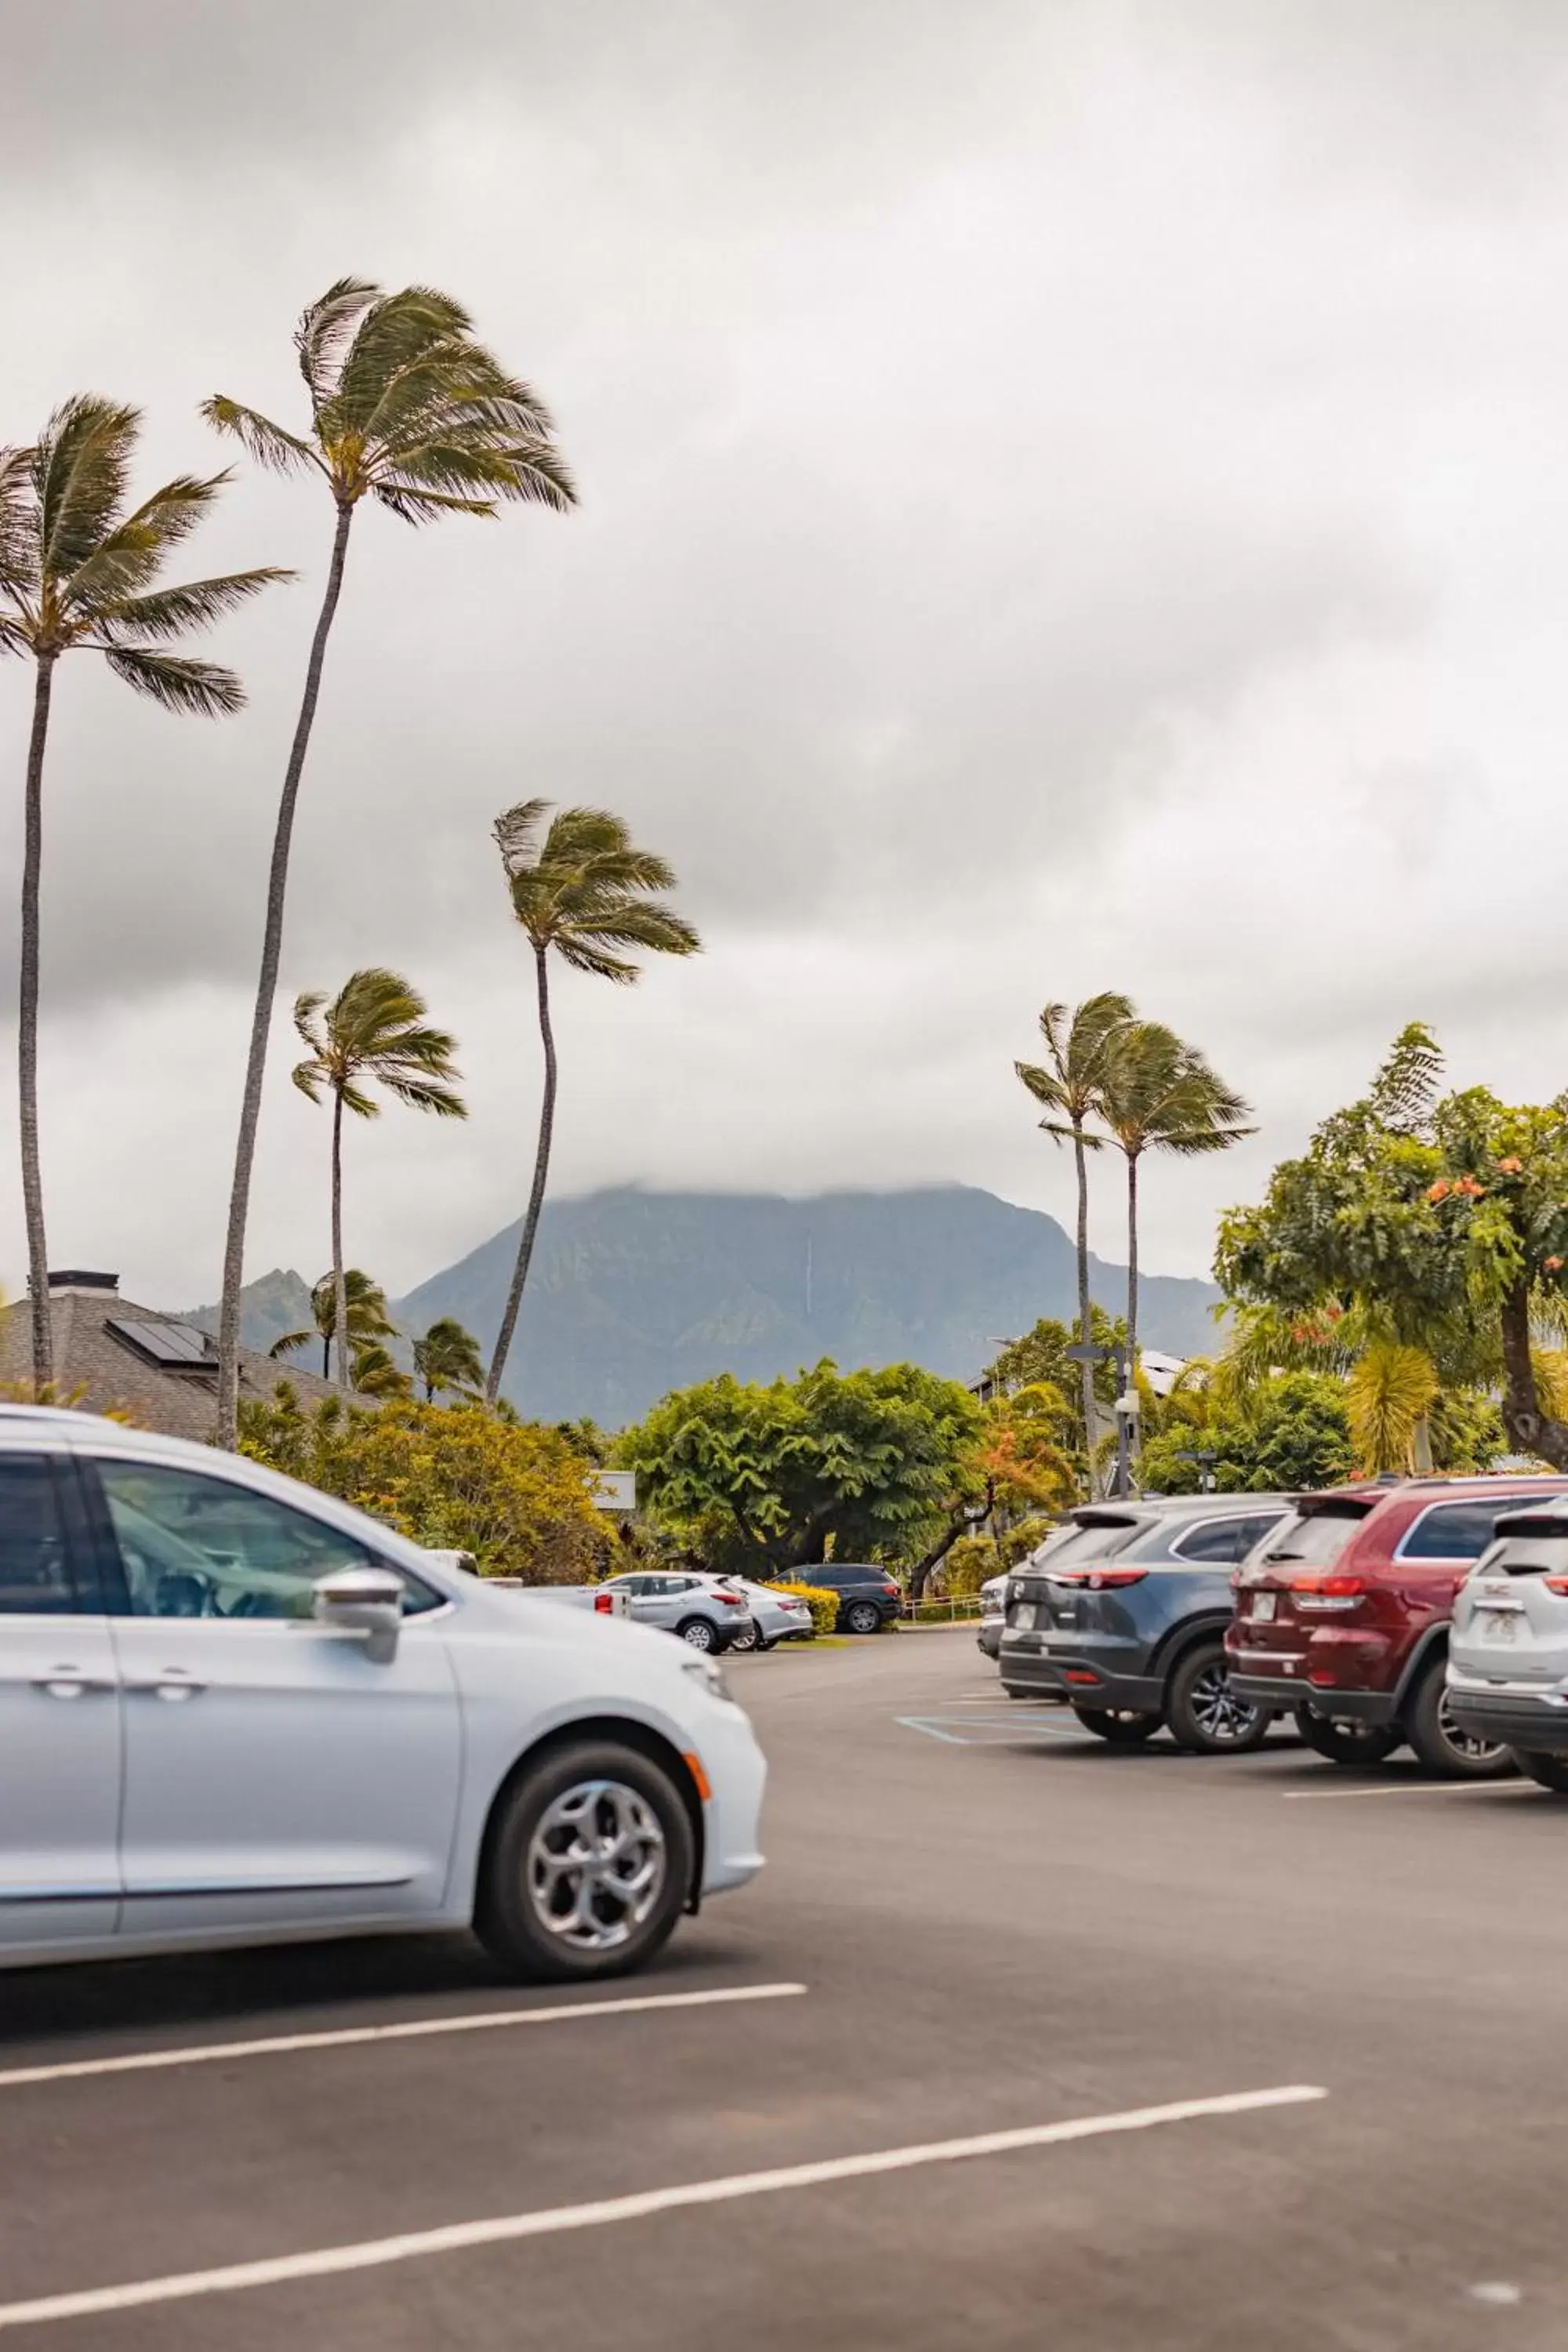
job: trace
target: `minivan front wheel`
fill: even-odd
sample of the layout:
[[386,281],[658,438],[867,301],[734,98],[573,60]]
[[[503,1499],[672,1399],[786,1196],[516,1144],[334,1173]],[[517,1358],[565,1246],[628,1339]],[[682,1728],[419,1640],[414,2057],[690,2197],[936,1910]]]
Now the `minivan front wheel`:
[[1426,1668],[1403,1712],[1408,1742],[1423,1764],[1444,1779],[1489,1780],[1511,1775],[1517,1769],[1512,1751],[1500,1743],[1487,1741],[1461,1729],[1453,1718],[1447,1698],[1445,1658],[1439,1656]]
[[1247,1752],[1258,1747],[1267,1736],[1272,1717],[1268,1711],[1241,1700],[1233,1690],[1222,1641],[1201,1642],[1181,1661],[1171,1679],[1166,1713],[1167,1724],[1178,1746],[1192,1752],[1210,1755]]
[[667,1772],[638,1750],[596,1740],[557,1748],[527,1769],[513,1788],[487,1845],[474,1926],[491,1954],[510,1972],[532,1981],[587,1980],[641,1968],[667,1941],[690,1894],[695,1852],[690,1815]]
[[1295,1711],[1294,1721],[1302,1739],[1317,1755],[1338,1765],[1372,1767],[1383,1762],[1405,1742],[1403,1728],[1326,1717],[1303,1706]]
[[1512,1750],[1513,1759],[1525,1774],[1542,1787],[1554,1793],[1568,1794],[1568,1756],[1542,1751]]

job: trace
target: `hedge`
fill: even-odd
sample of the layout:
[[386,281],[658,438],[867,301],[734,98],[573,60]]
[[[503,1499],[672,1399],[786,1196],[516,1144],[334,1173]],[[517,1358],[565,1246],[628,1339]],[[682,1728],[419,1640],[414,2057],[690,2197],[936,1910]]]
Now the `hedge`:
[[799,1582],[780,1582],[772,1589],[805,1599],[811,1604],[814,1635],[832,1634],[836,1631],[841,1597],[837,1591]]

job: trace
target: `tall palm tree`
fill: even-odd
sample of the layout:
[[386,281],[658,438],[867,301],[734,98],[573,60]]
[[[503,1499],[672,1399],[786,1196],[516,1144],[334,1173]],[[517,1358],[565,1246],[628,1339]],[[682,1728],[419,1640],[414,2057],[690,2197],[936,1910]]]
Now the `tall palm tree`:
[[[323,992],[301,992],[293,1010],[296,1029],[310,1055],[292,1071],[293,1083],[315,1103],[324,1089],[331,1097],[331,1213],[335,1329],[344,1335],[349,1328],[342,1225],[342,1142],[344,1108],[365,1119],[380,1117],[380,1107],[366,1088],[377,1084],[406,1106],[441,1117],[467,1118],[467,1108],[456,1091],[455,1038],[426,1024],[426,1003],[405,980],[384,968],[368,968],[353,972],[329,1004]],[[337,1350],[337,1384],[345,1390],[351,1383],[350,1349],[340,1340]]]
[[495,1405],[528,1274],[545,1191],[555,1108],[557,1066],[549,1001],[548,958],[553,950],[569,967],[625,986],[637,982],[641,968],[621,950],[631,950],[685,956],[700,950],[695,927],[651,895],[674,887],[676,877],[666,860],[632,844],[626,821],[607,812],[587,808],[560,808],[544,829],[550,803],[537,798],[517,805],[498,818],[493,828],[516,916],[534,953],[538,1012],[544,1057],[544,1083],[533,1178],[510,1288],[486,1382],[486,1401]]
[[100,653],[118,678],[171,711],[210,716],[233,713],[245,702],[239,679],[228,670],[164,650],[172,642],[207,626],[288,572],[269,568],[170,586],[156,584],[165,559],[204,517],[229,476],[174,478],[136,509],[126,511],[127,481],[141,425],[140,412],[93,394],[78,394],[58,406],[32,446],[0,448],[0,652],[32,659],[35,670],[32,719],[26,770],[18,1055],[22,1178],[28,1250],[33,1376],[39,1391],[53,1378],[52,1345],[37,1108],[37,1059],[43,778],[55,670],[61,655],[80,649]]
[[224,394],[207,401],[203,413],[216,428],[235,436],[258,462],[277,471],[316,473],[332,498],[335,520],[326,585],[309,655],[302,695],[282,783],[268,880],[261,958],[247,1056],[225,1251],[219,1329],[217,1442],[231,1448],[237,1440],[237,1356],[245,1234],[270,1020],[279,962],[288,869],[295,811],[355,512],[368,497],[412,525],[456,513],[491,517],[500,500],[523,500],[565,510],[576,495],[552,442],[553,424],[542,402],[475,340],[468,313],[448,296],[417,285],[389,294],[368,281],[339,279],[302,317],[294,340],[310,407],[308,429],[298,435]]
[[[397,1328],[389,1318],[384,1290],[360,1268],[345,1269],[346,1328],[350,1348],[356,1356],[370,1346],[397,1336]],[[319,1338],[321,1345],[321,1378],[331,1378],[332,1348],[338,1327],[335,1276],[331,1271],[311,1286],[312,1327],[284,1334],[271,1344],[268,1354],[280,1360]]]
[[[1110,1055],[1116,1036],[1136,1018],[1129,997],[1108,991],[1091,997],[1073,1011],[1059,1002],[1046,1005],[1038,1020],[1047,1048],[1046,1066],[1015,1063],[1016,1072],[1028,1091],[1050,1114],[1038,1124],[1058,1142],[1072,1142],[1077,1181],[1077,1264],[1079,1344],[1086,1348],[1091,1344],[1091,1305],[1089,1297],[1087,1152],[1100,1148],[1103,1139],[1089,1129],[1088,1122],[1099,1114]],[[1096,1420],[1093,1364],[1086,1360],[1079,1366],[1086,1453],[1092,1454]]]
[[1163,1024],[1140,1020],[1122,1026],[1115,1034],[1101,1087],[1099,1110],[1111,1139],[1125,1156],[1127,1168],[1128,1234],[1127,1348],[1130,1379],[1136,1377],[1138,1330],[1138,1179],[1141,1160],[1150,1150],[1190,1156],[1223,1150],[1256,1130],[1246,1123],[1251,1107],[1219,1078],[1203,1056]]
[[433,1322],[422,1338],[415,1340],[413,1351],[416,1374],[423,1384],[426,1402],[432,1402],[439,1391],[471,1395],[482,1390],[485,1373],[478,1340],[454,1318],[444,1318]]

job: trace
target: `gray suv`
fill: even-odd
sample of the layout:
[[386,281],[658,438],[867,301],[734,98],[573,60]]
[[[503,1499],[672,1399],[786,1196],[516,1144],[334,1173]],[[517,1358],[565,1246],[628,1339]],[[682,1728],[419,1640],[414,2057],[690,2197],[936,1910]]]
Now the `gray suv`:
[[1457,1592],[1448,1644],[1447,1706],[1458,1728],[1474,1738],[1505,1746],[1530,1778],[1557,1793],[1568,1793],[1568,1496],[1518,1507],[1495,1521],[1496,1538]]
[[1231,1576],[1242,1559],[1284,1518],[1289,1506],[1284,1496],[1248,1495],[1134,1499],[1080,1507],[1069,1515],[1073,1531],[1057,1537],[1015,1572],[1009,1584],[999,1659],[1002,1684],[1011,1696],[1064,1700],[1085,1728],[1115,1744],[1136,1745],[1166,1726],[1179,1746],[1199,1753],[1233,1753],[1257,1747],[1267,1734],[1272,1712],[1243,1702],[1231,1692],[1223,1637],[1232,1614]]

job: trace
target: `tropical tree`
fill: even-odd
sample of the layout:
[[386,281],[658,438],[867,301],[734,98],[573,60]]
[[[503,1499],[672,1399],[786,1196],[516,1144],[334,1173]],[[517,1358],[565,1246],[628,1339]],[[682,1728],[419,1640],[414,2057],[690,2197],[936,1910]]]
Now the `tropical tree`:
[[1202,1390],[1187,1396],[1188,1414],[1179,1419],[1169,1414],[1141,1453],[1141,1479],[1146,1490],[1168,1494],[1196,1493],[1207,1483],[1219,1492],[1286,1492],[1340,1484],[1349,1476],[1356,1461],[1345,1382],[1324,1375],[1300,1370],[1279,1374],[1258,1384],[1243,1400],[1222,1394],[1206,1418],[1193,1417],[1202,1400]]
[[[336,1329],[346,1332],[348,1320],[342,1226],[342,1137],[344,1108],[365,1119],[380,1117],[380,1108],[366,1088],[376,1084],[408,1107],[444,1118],[467,1118],[467,1109],[453,1083],[461,1076],[452,1062],[457,1042],[451,1035],[426,1024],[426,1003],[405,979],[384,968],[366,968],[353,973],[330,1004],[322,992],[303,992],[295,1000],[295,1027],[310,1055],[292,1071],[293,1083],[315,1104],[325,1089],[332,1102],[331,1146],[331,1218]],[[339,1386],[351,1385],[347,1351],[340,1346],[337,1360]]]
[[550,803],[538,798],[516,805],[498,818],[493,828],[516,917],[533,952],[544,1077],[533,1176],[509,1291],[486,1381],[486,1401],[496,1403],[526,1283],[546,1188],[555,1113],[557,1062],[549,997],[549,956],[554,950],[567,966],[620,985],[634,984],[641,971],[626,950],[687,956],[700,950],[695,928],[653,894],[674,887],[676,876],[665,859],[633,845],[626,821],[605,811],[578,807],[558,809],[545,828]]
[[353,1350],[352,1387],[356,1393],[379,1399],[407,1399],[413,1396],[413,1382],[383,1344],[374,1342],[362,1345]]
[[1100,1111],[1113,1142],[1123,1152],[1127,1172],[1128,1249],[1126,1342],[1130,1371],[1135,1375],[1138,1359],[1138,1257],[1139,1171],[1142,1157],[1151,1150],[1190,1156],[1221,1151],[1256,1130],[1246,1124],[1250,1106],[1220,1079],[1203,1056],[1163,1024],[1142,1020],[1119,1026],[1111,1040],[1100,1091]]
[[237,1443],[237,1360],[245,1234],[268,1035],[280,954],[287,880],[295,812],[355,513],[367,498],[412,525],[458,513],[489,518],[501,501],[527,501],[565,510],[575,494],[554,445],[552,417],[530,386],[510,376],[473,334],[468,315],[450,296],[416,285],[391,294],[370,283],[344,278],[303,313],[294,341],[310,408],[308,426],[299,435],[225,394],[208,400],[203,413],[216,428],[232,436],[265,467],[320,476],[334,505],[334,527],[326,584],[309,655],[300,708],[284,772],[269,869],[261,958],[247,1063],[226,1244],[220,1310],[217,1441],[231,1447]]
[[[351,1351],[357,1354],[366,1348],[399,1335],[389,1316],[384,1291],[360,1268],[345,1268],[343,1282],[346,1308],[344,1324]],[[284,1334],[273,1342],[268,1353],[274,1359],[284,1359],[319,1337],[321,1347],[321,1378],[331,1379],[333,1344],[339,1326],[336,1300],[338,1289],[332,1271],[316,1282],[310,1292],[313,1328],[301,1328]]]
[[229,476],[178,477],[127,511],[127,482],[141,425],[138,410],[82,394],[61,404],[31,446],[0,448],[0,655],[17,655],[34,664],[33,710],[26,769],[21,914],[18,1059],[21,1167],[28,1254],[33,1378],[40,1392],[54,1376],[37,1103],[37,1017],[39,985],[43,781],[56,667],[63,654],[83,650],[100,654],[116,677],[168,710],[206,716],[231,714],[244,705],[243,688],[232,671],[166,650],[174,642],[208,626],[287,572],[268,567],[169,587],[157,584],[166,559],[208,511]]
[[[1079,1345],[1092,1345],[1089,1282],[1088,1152],[1101,1148],[1103,1139],[1088,1125],[1100,1111],[1114,1039],[1136,1018],[1130,998],[1109,991],[1089,998],[1073,1011],[1058,1002],[1045,1006],[1038,1022],[1047,1052],[1045,1065],[1014,1064],[1018,1077],[1048,1115],[1038,1123],[1058,1143],[1072,1142],[1077,1181],[1076,1240]],[[1092,1449],[1095,1423],[1094,1366],[1086,1360],[1079,1363],[1079,1391],[1086,1449]]]
[[413,1344],[415,1373],[423,1385],[426,1403],[443,1391],[472,1396],[482,1389],[484,1370],[479,1342],[455,1318],[447,1317],[432,1323],[425,1334]]
[[1415,1023],[1402,1032],[1367,1095],[1321,1123],[1304,1154],[1276,1168],[1263,1204],[1223,1218],[1215,1259],[1216,1278],[1241,1305],[1307,1320],[1332,1310],[1362,1316],[1370,1333],[1426,1352],[1445,1382],[1500,1390],[1502,1422],[1512,1448],[1568,1469],[1568,1382],[1559,1382],[1560,1355],[1544,1343],[1568,1325],[1568,1104],[1508,1106],[1482,1087],[1439,1096],[1442,1058],[1427,1030]]

